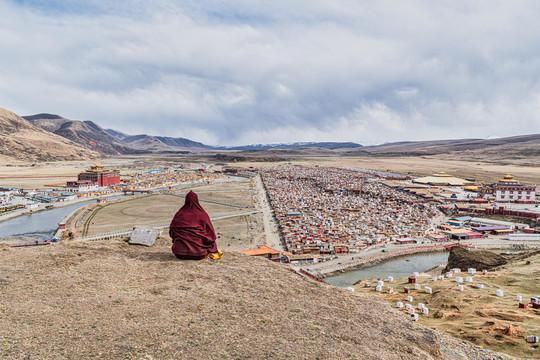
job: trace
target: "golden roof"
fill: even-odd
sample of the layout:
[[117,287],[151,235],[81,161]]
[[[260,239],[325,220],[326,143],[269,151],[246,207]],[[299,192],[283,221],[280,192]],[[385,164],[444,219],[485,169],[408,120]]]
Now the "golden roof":
[[511,174],[507,174],[502,178],[504,179],[500,179],[499,182],[503,182],[514,183],[519,184],[519,181],[515,180]]

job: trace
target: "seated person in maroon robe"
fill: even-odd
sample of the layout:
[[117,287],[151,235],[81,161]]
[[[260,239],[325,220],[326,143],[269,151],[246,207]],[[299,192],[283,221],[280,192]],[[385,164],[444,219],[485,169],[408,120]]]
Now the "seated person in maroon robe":
[[[181,209],[176,213],[170,225],[169,233],[173,242],[172,251],[178,259],[199,260],[206,258],[209,254],[218,253],[215,231],[210,220],[209,216],[199,203],[197,194],[191,191],[185,196],[185,203]],[[217,257],[213,254],[212,259]]]

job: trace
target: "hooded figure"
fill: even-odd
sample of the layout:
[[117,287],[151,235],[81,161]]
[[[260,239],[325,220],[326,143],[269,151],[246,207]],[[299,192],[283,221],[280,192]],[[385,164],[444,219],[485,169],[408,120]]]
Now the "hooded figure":
[[172,252],[180,259],[200,260],[206,258],[209,254],[218,252],[215,232],[211,222],[209,216],[199,203],[197,194],[191,191],[185,196],[185,204],[175,215],[172,220],[169,233],[173,241]]

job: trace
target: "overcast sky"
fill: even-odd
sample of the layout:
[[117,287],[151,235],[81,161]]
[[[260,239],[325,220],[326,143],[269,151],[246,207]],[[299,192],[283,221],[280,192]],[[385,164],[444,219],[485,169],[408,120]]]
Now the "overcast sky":
[[215,1],[189,0],[84,0],[47,1],[43,0],[0,0],[0,106],[21,115],[50,112],[72,119],[91,120],[106,128],[113,128],[133,134],[143,133],[183,137],[209,144],[229,145],[302,141],[351,141],[367,144],[395,141],[500,136],[540,133],[540,1],[454,0],[445,1],[281,0],[264,1],[242,0]]

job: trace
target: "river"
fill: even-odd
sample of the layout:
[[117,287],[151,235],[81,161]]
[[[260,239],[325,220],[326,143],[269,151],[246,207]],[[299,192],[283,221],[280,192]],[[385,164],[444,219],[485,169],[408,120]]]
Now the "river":
[[[13,218],[0,223],[0,243],[2,237],[15,236],[21,236],[34,238],[36,240],[50,240],[58,227],[58,223],[69,214],[77,209],[92,203],[96,203],[96,199],[84,201],[75,204],[34,213]],[[123,197],[126,195],[121,195],[108,198],[109,201]]]
[[395,278],[408,276],[412,276],[413,272],[422,272],[443,264],[447,263],[449,252],[435,252],[431,253],[419,254],[396,258],[375,266],[369,268],[347,272],[334,276],[326,278],[323,280],[332,285],[339,287],[347,287],[352,285],[359,280],[377,278],[387,279],[389,275]]

